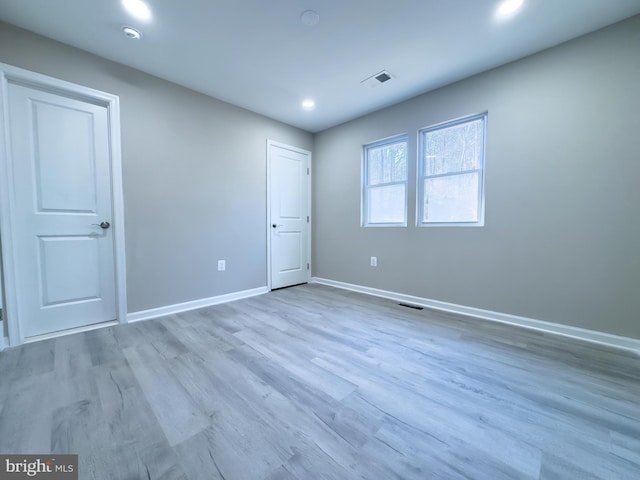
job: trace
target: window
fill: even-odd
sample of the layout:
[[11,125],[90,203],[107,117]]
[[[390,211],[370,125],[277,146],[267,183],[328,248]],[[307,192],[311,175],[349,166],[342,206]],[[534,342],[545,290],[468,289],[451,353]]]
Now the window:
[[406,136],[388,139],[364,146],[363,187],[363,226],[406,226],[407,214],[407,147],[408,141]]
[[418,224],[423,226],[432,225],[483,225],[483,190],[484,178],[485,126],[487,117],[487,113],[420,130],[419,193]]

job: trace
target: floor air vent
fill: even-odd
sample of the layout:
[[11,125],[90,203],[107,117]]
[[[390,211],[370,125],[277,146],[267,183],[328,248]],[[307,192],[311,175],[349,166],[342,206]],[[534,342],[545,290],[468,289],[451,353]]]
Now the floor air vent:
[[425,308],[420,306],[403,303],[399,303],[398,305],[404,307],[413,309],[418,310],[422,310]]

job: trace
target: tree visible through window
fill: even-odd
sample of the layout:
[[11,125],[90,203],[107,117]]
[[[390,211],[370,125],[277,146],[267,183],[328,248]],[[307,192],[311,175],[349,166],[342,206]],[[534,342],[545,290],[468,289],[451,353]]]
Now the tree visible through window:
[[420,131],[420,143],[419,220],[420,225],[439,224],[458,224],[483,225],[483,183],[486,113],[429,128]]
[[387,225],[406,225],[407,165],[407,136],[402,136],[374,143],[364,147],[363,222],[364,226]]

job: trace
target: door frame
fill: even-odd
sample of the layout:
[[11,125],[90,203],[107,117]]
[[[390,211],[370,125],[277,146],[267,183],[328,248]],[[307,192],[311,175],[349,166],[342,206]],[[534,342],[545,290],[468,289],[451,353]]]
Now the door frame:
[[267,158],[267,196],[266,221],[267,243],[267,286],[270,292],[272,289],[272,266],[271,255],[272,251],[271,238],[271,174],[272,170],[271,165],[271,147],[273,146],[289,150],[306,155],[308,159],[307,192],[307,213],[309,217],[309,221],[307,224],[307,258],[306,260],[309,265],[307,276],[307,281],[311,280],[311,244],[312,246],[311,237],[312,232],[311,221],[311,205],[312,193],[311,189],[312,161],[312,152],[304,149],[279,142],[267,139],[266,144],[267,150],[266,154]]
[[[10,146],[8,88],[10,82],[42,90],[50,93],[64,95],[74,99],[106,107],[108,118],[112,202],[116,305],[116,323],[127,323],[125,239],[124,232],[124,204],[123,200],[119,97],[115,95],[40,74],[6,64],[0,62],[0,131],[4,147],[0,149],[0,239],[3,251],[2,264],[4,279],[5,302],[3,316],[7,323],[10,346],[21,345],[25,340],[21,330],[16,288],[15,237],[15,214],[13,176]],[[104,324],[98,324],[35,337],[40,338],[54,337],[72,331],[79,331],[97,328]]]

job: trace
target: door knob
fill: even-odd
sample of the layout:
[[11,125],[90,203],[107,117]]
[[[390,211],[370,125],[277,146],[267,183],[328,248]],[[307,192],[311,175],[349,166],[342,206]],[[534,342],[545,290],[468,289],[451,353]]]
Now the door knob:
[[277,225],[276,224],[272,224],[272,228],[277,228]]
[[108,229],[110,227],[110,223],[105,221],[104,221],[99,224],[92,224],[92,225],[101,227],[103,229]]

